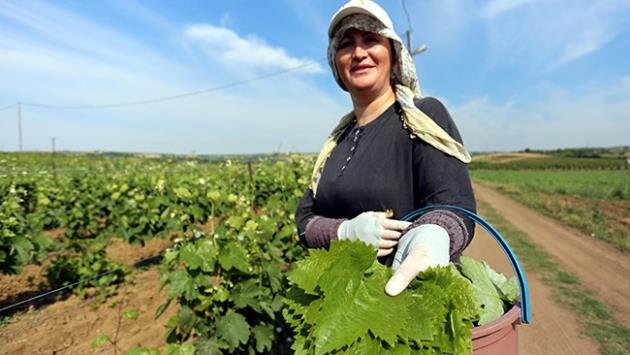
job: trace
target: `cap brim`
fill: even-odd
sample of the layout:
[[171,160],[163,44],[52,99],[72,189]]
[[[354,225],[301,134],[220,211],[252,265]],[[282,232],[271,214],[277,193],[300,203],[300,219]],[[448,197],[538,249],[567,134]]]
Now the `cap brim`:
[[332,38],[335,30],[339,22],[345,17],[355,14],[364,14],[373,17],[378,20],[378,18],[372,13],[364,8],[356,6],[352,6],[343,9],[336,14],[331,21],[329,26],[328,33],[329,38]]

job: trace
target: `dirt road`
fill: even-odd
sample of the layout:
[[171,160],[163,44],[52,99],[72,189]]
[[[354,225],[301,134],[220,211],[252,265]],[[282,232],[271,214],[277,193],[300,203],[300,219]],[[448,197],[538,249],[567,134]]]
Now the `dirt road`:
[[[628,280],[630,273],[630,258],[607,245],[582,234],[525,207],[484,186],[475,183],[474,187],[477,199],[487,202],[515,227],[527,234],[531,241],[543,248],[557,260],[566,271],[578,277],[584,286],[596,291],[598,298],[617,310],[616,318],[624,324],[628,324],[630,313],[630,284]],[[551,289],[542,283],[540,279],[525,268],[530,290],[533,324],[519,327],[519,349],[521,354],[597,354],[597,343],[581,334],[576,317],[573,313],[556,305],[551,298]],[[475,240],[467,250],[466,254],[489,261],[494,267],[508,274],[512,274],[510,267],[498,246],[485,232],[478,230]]]

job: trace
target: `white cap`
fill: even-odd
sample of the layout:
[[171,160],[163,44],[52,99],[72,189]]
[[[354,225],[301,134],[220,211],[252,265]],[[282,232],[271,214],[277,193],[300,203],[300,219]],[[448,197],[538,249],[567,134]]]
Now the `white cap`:
[[341,19],[347,16],[355,14],[363,14],[371,16],[378,20],[386,27],[392,30],[394,30],[392,21],[386,11],[375,2],[371,0],[350,0],[337,11],[333,16],[330,22],[328,32],[329,39],[333,37],[335,28]]

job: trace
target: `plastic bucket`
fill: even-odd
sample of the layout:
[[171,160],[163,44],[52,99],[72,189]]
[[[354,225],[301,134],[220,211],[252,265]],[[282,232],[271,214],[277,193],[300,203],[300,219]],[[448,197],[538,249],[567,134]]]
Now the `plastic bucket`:
[[518,353],[518,341],[516,325],[521,324],[520,314],[521,310],[518,305],[514,305],[511,309],[498,319],[490,323],[472,328],[472,342],[474,355],[509,355]]
[[447,205],[432,205],[412,212],[401,219],[409,222],[430,209],[448,209],[460,211],[485,229],[497,242],[509,260],[518,282],[520,290],[520,303],[516,304],[500,318],[492,322],[472,329],[472,342],[474,355],[514,355],[518,353],[517,324],[530,324],[529,292],[525,276],[516,256],[505,239],[501,235],[498,231],[482,218],[470,211],[460,207]]

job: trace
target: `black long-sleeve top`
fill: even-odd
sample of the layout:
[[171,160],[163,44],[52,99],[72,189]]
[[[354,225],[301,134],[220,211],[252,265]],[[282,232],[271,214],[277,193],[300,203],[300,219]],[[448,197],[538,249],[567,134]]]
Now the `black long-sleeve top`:
[[[422,140],[412,136],[403,123],[400,105],[396,102],[372,122],[359,127],[352,123],[341,136],[324,167],[319,183],[316,199],[310,189],[306,191],[295,213],[295,218],[301,240],[308,247],[328,247],[331,240],[335,240],[337,227],[343,220],[352,218],[363,212],[393,210],[393,219],[399,219],[410,212],[428,205],[446,204],[459,206],[474,211],[476,206],[467,167],[463,162],[436,149]],[[460,213],[449,210],[436,209],[426,213],[413,223],[409,229],[421,224],[430,223],[440,225],[448,232],[451,240],[451,258],[456,260],[472,238],[474,231],[473,222]],[[463,142],[456,126],[445,107],[436,98],[424,98],[415,101],[417,107],[431,118],[457,141]]]

